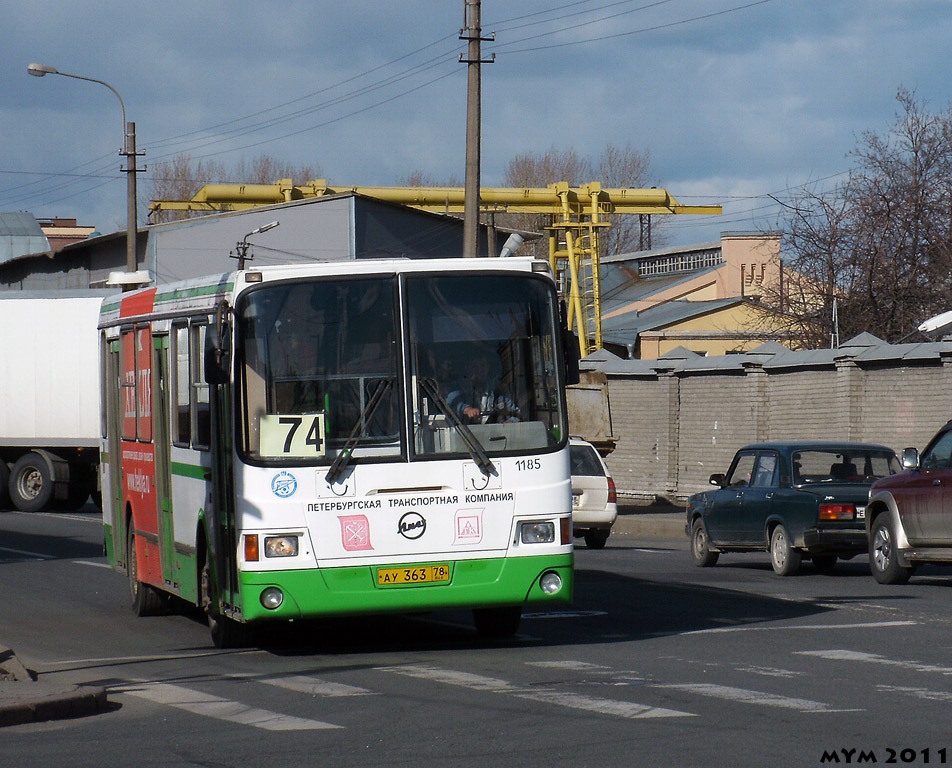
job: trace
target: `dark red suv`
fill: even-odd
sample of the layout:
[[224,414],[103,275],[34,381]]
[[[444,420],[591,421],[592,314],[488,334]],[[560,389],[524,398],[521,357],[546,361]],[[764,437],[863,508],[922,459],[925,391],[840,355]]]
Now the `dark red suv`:
[[867,514],[867,525],[871,573],[877,581],[884,584],[897,584],[907,582],[916,566],[923,563],[952,563],[952,421],[949,421],[931,440],[920,456],[915,448],[906,448],[902,455],[903,472],[878,480],[871,486]]

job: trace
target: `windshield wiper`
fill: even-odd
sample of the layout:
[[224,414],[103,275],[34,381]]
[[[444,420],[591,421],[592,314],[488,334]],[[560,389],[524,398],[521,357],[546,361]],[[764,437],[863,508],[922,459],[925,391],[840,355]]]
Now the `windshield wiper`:
[[331,465],[325,477],[326,482],[330,485],[334,484],[351,460],[354,448],[359,444],[363,427],[373,416],[385,396],[393,386],[393,378],[380,380],[365,407],[358,416],[355,424],[343,447]]
[[436,381],[430,378],[420,378],[419,383],[424,392],[431,400],[435,402],[442,414],[446,416],[456,428],[468,451],[484,475],[496,475],[498,471],[473,433],[446,401],[439,392]]

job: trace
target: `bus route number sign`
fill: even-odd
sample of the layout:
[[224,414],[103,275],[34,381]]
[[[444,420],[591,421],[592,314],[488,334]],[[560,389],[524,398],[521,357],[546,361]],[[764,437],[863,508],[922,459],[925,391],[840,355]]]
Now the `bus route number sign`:
[[325,441],[325,416],[323,412],[297,414],[272,414],[262,415],[259,422],[260,436],[260,452],[263,457],[278,458],[307,458],[322,457],[326,454]]

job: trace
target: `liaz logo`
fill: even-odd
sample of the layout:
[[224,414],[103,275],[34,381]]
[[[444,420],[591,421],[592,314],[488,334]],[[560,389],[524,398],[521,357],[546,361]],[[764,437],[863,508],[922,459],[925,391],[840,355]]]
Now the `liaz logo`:
[[294,494],[297,489],[298,484],[296,478],[290,472],[283,471],[273,477],[271,484],[272,491],[278,498],[288,498]]
[[401,517],[398,523],[398,533],[408,539],[413,540],[421,538],[424,534],[426,529],[426,521],[424,517],[416,512],[408,512]]

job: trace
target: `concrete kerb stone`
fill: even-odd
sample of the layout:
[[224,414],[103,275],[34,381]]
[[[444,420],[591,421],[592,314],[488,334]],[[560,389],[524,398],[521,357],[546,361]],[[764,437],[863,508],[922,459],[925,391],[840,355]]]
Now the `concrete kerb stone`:
[[104,710],[107,704],[106,689],[93,686],[80,686],[44,681],[25,668],[12,650],[0,645],[0,727],[53,720],[73,718],[95,714]]

